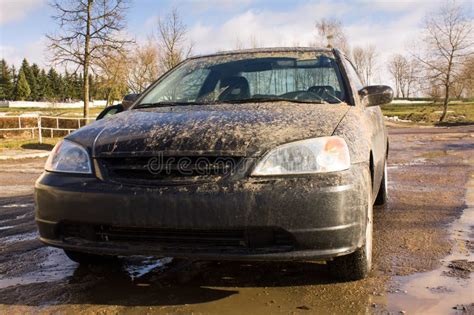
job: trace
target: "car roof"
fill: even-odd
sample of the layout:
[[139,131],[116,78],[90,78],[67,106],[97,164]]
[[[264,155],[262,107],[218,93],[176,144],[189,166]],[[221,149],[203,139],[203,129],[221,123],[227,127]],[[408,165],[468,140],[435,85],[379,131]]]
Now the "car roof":
[[239,50],[223,51],[215,53],[209,54],[204,54],[190,57],[187,59],[193,59],[209,57],[222,56],[226,56],[242,54],[262,53],[283,52],[324,52],[328,53],[333,52],[333,48],[326,48],[304,47],[270,47],[266,48],[244,49]]

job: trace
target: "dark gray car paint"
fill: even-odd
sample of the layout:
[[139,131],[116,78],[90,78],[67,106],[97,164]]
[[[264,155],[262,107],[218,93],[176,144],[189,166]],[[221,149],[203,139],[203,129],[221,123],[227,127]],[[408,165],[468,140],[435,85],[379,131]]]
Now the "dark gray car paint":
[[[74,176],[65,174],[43,173],[36,185],[37,220],[43,242],[54,246],[92,252],[131,254],[147,253],[192,257],[244,259],[324,259],[352,252],[363,244],[367,209],[366,191],[371,184],[373,196],[377,192],[382,178],[388,142],[380,107],[366,107],[362,105],[357,90],[341,69],[351,96],[347,104],[304,104],[287,102],[181,106],[156,108],[143,110],[132,109],[93,123],[69,135],[67,139],[83,145],[91,155],[94,162],[103,157],[126,156],[152,156],[159,153],[171,155],[215,155],[244,156],[250,163],[247,175],[233,180],[211,182],[172,187],[138,187],[116,184],[95,176]],[[234,254],[175,252],[142,244],[141,250],[125,242],[120,245],[76,240],[76,244],[63,242],[60,232],[61,223],[70,221],[86,224],[130,225],[141,227],[190,228],[254,228],[264,226],[283,228],[296,238],[296,246],[292,251],[283,253],[268,249],[258,253],[240,252]],[[337,173],[263,178],[248,177],[251,169],[262,155],[278,145],[298,140],[337,134],[345,139],[349,147],[352,166],[350,170]],[[228,59],[239,53],[221,55]],[[274,54],[284,54],[285,50],[277,50]]]

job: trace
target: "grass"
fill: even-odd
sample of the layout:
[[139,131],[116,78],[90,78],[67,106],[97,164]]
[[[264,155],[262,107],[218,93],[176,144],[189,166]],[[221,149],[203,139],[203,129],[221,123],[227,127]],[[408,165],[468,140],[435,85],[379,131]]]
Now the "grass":
[[402,104],[392,103],[381,107],[384,115],[389,117],[398,116],[399,119],[410,120],[416,123],[442,125],[453,125],[474,124],[474,102],[466,102],[464,103],[450,103],[448,107],[448,113],[444,123],[438,123],[439,118],[443,109],[443,105],[439,103],[429,104]]
[[63,138],[43,138],[43,143],[41,144],[39,143],[37,138],[35,139],[15,138],[13,139],[0,139],[0,152],[7,150],[25,150],[29,149],[40,150],[50,151],[54,146],[58,142]]

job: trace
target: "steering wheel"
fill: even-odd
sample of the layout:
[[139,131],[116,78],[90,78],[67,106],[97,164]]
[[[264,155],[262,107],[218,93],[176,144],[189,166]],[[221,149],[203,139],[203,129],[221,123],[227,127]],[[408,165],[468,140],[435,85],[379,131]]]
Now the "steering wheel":
[[294,99],[297,100],[315,100],[324,101],[324,99],[319,95],[318,94],[308,90],[309,91],[304,91],[300,92],[294,96]]
[[340,101],[335,95],[335,91],[333,87],[331,86],[313,86],[308,89],[308,92],[311,92],[316,94],[322,99],[327,101],[330,100]]

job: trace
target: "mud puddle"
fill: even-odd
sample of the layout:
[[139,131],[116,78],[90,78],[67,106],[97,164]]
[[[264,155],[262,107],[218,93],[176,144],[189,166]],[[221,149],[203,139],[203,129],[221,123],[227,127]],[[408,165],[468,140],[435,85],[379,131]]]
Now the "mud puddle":
[[13,286],[28,285],[38,283],[53,283],[59,280],[70,277],[74,272],[77,266],[76,264],[67,259],[61,250],[46,248],[42,248],[47,259],[40,264],[39,270],[34,270],[32,271],[17,277],[8,277],[6,278],[0,277],[0,289],[2,289]]
[[453,245],[451,253],[441,261],[443,266],[432,271],[401,277],[394,277],[393,281],[397,283],[400,289],[396,290],[388,295],[388,311],[403,310],[410,314],[456,314],[463,313],[474,314],[474,277],[472,273],[474,266],[474,253],[473,249],[474,241],[474,173],[472,173],[466,189],[466,208],[460,217],[451,224],[450,231],[450,239]]

